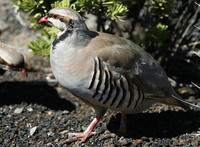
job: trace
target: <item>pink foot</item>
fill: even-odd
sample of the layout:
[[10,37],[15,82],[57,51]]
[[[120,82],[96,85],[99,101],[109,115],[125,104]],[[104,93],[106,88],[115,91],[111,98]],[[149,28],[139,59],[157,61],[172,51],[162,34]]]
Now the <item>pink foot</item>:
[[68,136],[75,136],[73,137],[68,139],[61,142],[63,144],[73,142],[81,139],[81,143],[86,141],[89,137],[95,134],[97,134],[97,132],[92,132],[92,131],[95,126],[103,116],[105,114],[106,110],[104,109],[103,108],[101,112],[100,110],[97,114],[96,118],[94,118],[94,119],[88,127],[84,132],[85,133],[69,133]]
[[62,144],[64,144],[76,141],[81,140],[81,143],[85,142],[90,136],[97,134],[97,132],[89,132],[87,133],[68,133],[69,139],[63,141]]

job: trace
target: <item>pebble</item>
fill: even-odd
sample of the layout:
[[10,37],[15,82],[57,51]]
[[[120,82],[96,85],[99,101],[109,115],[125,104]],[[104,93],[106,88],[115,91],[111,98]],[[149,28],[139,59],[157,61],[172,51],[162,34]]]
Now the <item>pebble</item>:
[[136,146],[137,146],[143,143],[141,139],[136,139],[138,140],[133,140],[133,145]]
[[69,114],[70,112],[67,110],[65,110],[61,113],[65,114]]
[[32,112],[33,110],[33,108],[27,108],[27,111]]
[[47,135],[50,136],[54,136],[54,133],[52,132],[48,132]]
[[15,114],[19,114],[22,113],[22,112],[24,108],[22,107],[20,108],[16,108],[14,111]]
[[150,141],[148,137],[143,136],[141,139],[143,141],[149,142]]
[[123,146],[127,144],[128,143],[126,139],[123,137],[122,136],[119,140],[119,143]]
[[68,130],[63,130],[65,131],[60,132],[60,134],[65,134],[69,132]]
[[30,129],[30,136],[31,136],[36,132],[37,128],[37,126],[33,127]]

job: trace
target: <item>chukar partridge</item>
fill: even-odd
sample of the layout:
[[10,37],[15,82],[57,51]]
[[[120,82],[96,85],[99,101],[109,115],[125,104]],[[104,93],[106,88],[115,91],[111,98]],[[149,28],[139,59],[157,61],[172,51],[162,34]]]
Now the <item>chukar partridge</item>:
[[180,106],[184,108],[189,107],[181,101],[181,99],[171,86],[167,76],[162,67],[146,52],[136,44],[126,39],[105,33],[90,31],[78,13],[70,8],[64,7],[56,7],[58,8],[51,9],[46,16],[42,17],[38,23],[47,22],[54,27],[58,28],[60,31],[55,38],[52,44],[50,54],[50,61],[52,70],[54,75],[61,85],[73,94],[89,105],[93,107],[96,112],[96,117],[83,133],[74,133],[75,137],[74,137],[65,141],[69,142],[81,139],[83,143],[90,135],[96,133],[91,131],[94,127],[104,115],[107,109],[118,111],[122,112],[122,117],[120,131],[125,134],[126,127],[125,122],[126,118],[126,114],[131,114],[140,112],[148,108],[154,103],[158,102]]
[[0,41],[0,69],[2,73],[6,70],[13,69],[11,70],[21,71],[25,76],[26,74],[24,67],[24,58],[22,54],[18,52],[17,51],[15,48]]

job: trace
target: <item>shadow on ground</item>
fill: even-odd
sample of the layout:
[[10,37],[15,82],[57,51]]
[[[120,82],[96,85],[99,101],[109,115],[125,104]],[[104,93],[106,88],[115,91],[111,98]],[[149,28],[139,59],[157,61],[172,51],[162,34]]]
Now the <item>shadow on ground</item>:
[[58,94],[56,90],[45,82],[2,82],[4,83],[0,83],[0,106],[5,105],[16,104],[20,104],[21,102],[25,102],[29,104],[31,103],[35,103],[40,104],[49,108],[56,110],[66,110],[70,111],[75,110],[75,106],[70,102],[65,99],[61,99]]
[[[158,113],[143,113],[131,115],[128,115],[128,119],[127,128],[128,132],[126,137],[129,138],[138,139],[144,136],[148,137],[157,138],[170,138],[184,134],[188,133],[192,133],[193,131],[197,131],[200,126],[200,112],[196,112],[191,110],[186,112],[180,111],[176,112],[174,111],[169,111]],[[119,114],[115,117],[112,117],[107,127],[108,127],[109,130],[117,130],[120,124],[120,120],[121,114]]]

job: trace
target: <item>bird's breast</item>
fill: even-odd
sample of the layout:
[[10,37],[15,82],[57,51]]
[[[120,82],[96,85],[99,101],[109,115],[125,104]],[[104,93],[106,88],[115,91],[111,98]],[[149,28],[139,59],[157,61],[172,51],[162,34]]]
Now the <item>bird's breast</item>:
[[84,89],[84,87],[88,87],[90,78],[92,74],[93,64],[92,65],[92,60],[87,57],[84,53],[77,49],[70,48],[64,47],[66,48],[57,48],[53,50],[51,50],[50,59],[51,67],[54,75],[61,85],[66,88],[71,92],[77,95],[77,94],[73,92],[79,91],[77,92],[81,93],[80,89]]

